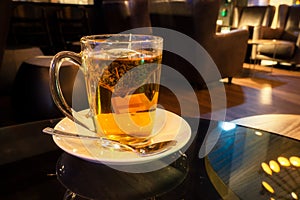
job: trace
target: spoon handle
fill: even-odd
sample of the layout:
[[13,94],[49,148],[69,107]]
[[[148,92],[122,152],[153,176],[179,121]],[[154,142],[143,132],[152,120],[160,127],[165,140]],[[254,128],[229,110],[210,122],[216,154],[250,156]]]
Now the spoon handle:
[[94,136],[84,135],[73,133],[57,130],[49,127],[48,127],[47,127],[43,129],[43,132],[51,135],[62,136],[70,137],[75,138],[91,139],[94,140],[101,140],[106,139],[106,138]]

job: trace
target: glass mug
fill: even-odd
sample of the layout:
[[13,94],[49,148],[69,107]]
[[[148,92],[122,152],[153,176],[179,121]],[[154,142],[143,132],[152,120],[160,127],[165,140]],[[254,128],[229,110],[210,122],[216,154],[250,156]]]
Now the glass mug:
[[[156,133],[153,130],[155,119],[159,90],[163,42],[161,37],[150,35],[126,34],[113,34],[109,35],[95,35],[82,37],[80,41],[81,45],[81,51],[79,54],[68,51],[59,52],[53,57],[50,68],[50,89],[53,100],[61,111],[69,118],[97,133],[98,135],[130,145],[139,144],[146,142]],[[59,72],[61,63],[66,60],[70,61],[79,66],[84,75],[90,111],[86,117],[93,119],[93,127],[87,126],[73,110],[66,102],[60,89],[59,76]]]

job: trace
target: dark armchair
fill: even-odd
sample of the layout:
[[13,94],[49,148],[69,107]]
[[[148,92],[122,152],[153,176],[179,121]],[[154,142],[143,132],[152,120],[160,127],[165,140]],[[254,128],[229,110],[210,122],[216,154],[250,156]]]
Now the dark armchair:
[[258,26],[265,26],[270,27],[272,24],[273,19],[275,12],[275,7],[273,6],[248,6],[246,7],[235,7],[233,13],[233,18],[232,27],[237,28],[246,28]]
[[294,5],[290,6],[286,5],[280,5],[278,11],[278,19],[276,28],[264,27],[266,26],[256,27],[254,34],[254,39],[264,39],[268,40],[277,41],[278,44],[262,44],[258,45],[257,49],[258,55],[255,55],[257,59],[262,59],[274,60],[280,62],[287,62],[293,64],[293,65],[300,64],[300,49],[299,51],[300,41],[299,35],[300,29],[300,5]]
[[[265,27],[271,27],[273,20],[276,8],[273,6],[243,6],[245,7],[236,6],[233,10],[233,16],[232,29],[247,29],[249,32],[249,39],[253,39],[253,33],[255,28],[258,27],[264,26]],[[252,53],[252,55],[256,50],[254,45],[254,49],[250,43],[247,48],[247,54],[246,52],[245,62],[249,62],[250,60],[249,59]]]
[[216,23],[220,4],[219,1],[196,1],[194,8],[194,17],[196,25],[195,27],[196,31],[196,35],[195,39],[207,50],[216,64],[221,74],[222,78],[228,78],[230,84],[232,79],[232,78],[238,74],[242,70],[246,52],[247,49],[248,31],[243,29],[233,30],[227,33],[216,33]]

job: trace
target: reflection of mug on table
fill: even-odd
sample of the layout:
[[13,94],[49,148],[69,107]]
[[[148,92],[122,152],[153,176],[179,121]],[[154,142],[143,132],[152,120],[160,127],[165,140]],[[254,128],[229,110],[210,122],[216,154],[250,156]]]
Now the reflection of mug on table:
[[153,127],[154,123],[159,90],[163,39],[159,37],[148,35],[120,34],[114,35],[106,35],[86,36],[81,39],[81,53],[77,54],[72,52],[60,52],[53,58],[50,70],[50,85],[53,99],[63,113],[70,118],[74,120],[79,120],[72,115],[72,110],[66,103],[60,90],[60,85],[58,81],[60,65],[63,60],[70,60],[77,64],[84,73],[90,110],[89,117],[92,117],[95,125],[94,129],[99,135],[126,143],[133,144],[139,142],[146,141],[154,135]]

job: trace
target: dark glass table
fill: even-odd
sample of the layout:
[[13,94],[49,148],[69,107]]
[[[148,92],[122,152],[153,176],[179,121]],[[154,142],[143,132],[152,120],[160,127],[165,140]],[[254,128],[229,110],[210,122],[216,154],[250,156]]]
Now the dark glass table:
[[[0,199],[92,199],[223,199],[268,199],[272,197],[279,199],[276,195],[283,196],[299,195],[299,167],[295,164],[300,153],[299,141],[274,134],[240,126],[224,126],[224,123],[196,118],[186,118],[188,123],[195,127],[192,132],[195,136],[193,141],[181,157],[168,166],[158,170],[146,173],[131,173],[119,171],[102,164],[88,162],[64,152],[56,146],[51,137],[42,133],[42,129],[47,126],[54,126],[59,120],[47,120],[0,128]],[[271,171],[272,175],[266,173],[262,167],[269,165],[271,160],[279,164],[281,171],[277,172]],[[283,167],[277,160],[279,156],[290,160],[290,166]],[[207,156],[203,157],[199,150],[203,148],[203,141],[205,141]],[[265,188],[267,184],[274,189],[273,194],[270,188]],[[288,187],[291,191],[285,191]],[[208,130],[209,126],[214,128]]]

